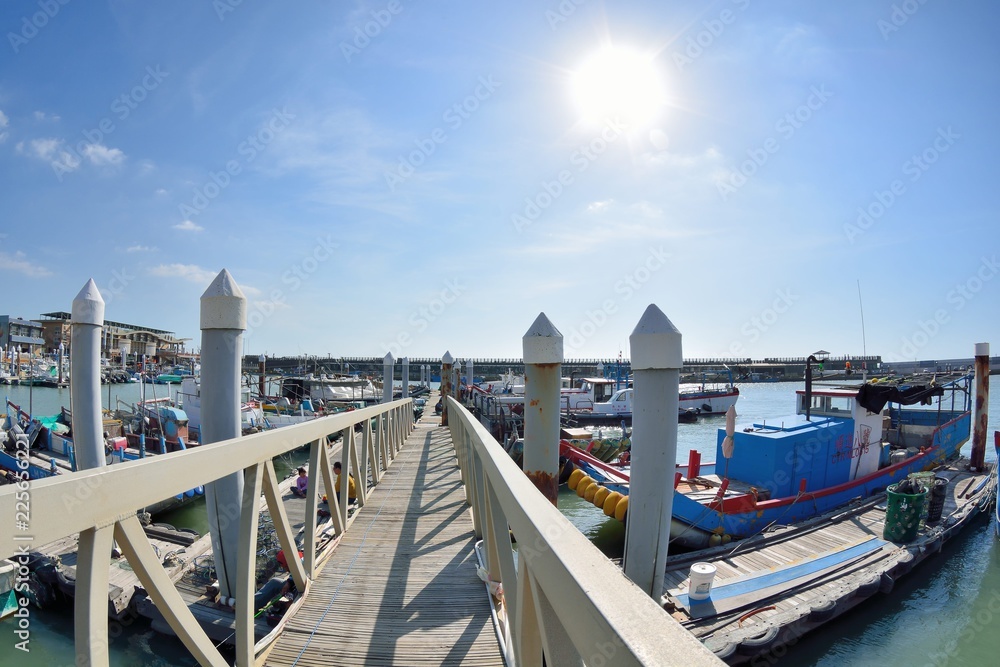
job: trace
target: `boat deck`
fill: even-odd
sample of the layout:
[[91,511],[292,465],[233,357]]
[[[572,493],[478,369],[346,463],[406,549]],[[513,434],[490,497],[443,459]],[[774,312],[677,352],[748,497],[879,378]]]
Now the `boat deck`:
[[[882,540],[886,513],[885,495],[877,496],[796,526],[780,528],[755,537],[692,554],[669,557],[664,584],[664,603],[673,616],[728,663],[737,664],[791,640],[853,607],[878,591],[890,592],[895,580],[909,572],[915,564],[941,549],[941,545],[982,509],[995,489],[988,473],[968,473],[966,460],[934,471],[936,475],[950,479],[941,520],[920,530],[916,539],[907,545]],[[692,602],[687,595],[689,568],[694,562],[709,562],[717,568],[710,599]]]
[[477,576],[477,563],[473,550],[476,540],[449,430],[435,425],[439,418],[426,413],[355,518],[355,525],[347,531],[312,585],[302,607],[295,611],[262,662],[268,666],[386,665],[504,665],[491,617],[491,606],[483,583]]

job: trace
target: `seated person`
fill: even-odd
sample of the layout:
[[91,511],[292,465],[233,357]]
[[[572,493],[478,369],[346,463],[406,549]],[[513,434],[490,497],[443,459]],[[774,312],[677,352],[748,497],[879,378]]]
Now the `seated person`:
[[[340,501],[341,480],[342,466],[340,460],[334,463],[333,469],[336,474],[335,486],[338,505]],[[353,504],[357,501],[355,481],[351,475],[348,475],[348,498],[349,504]]]
[[291,492],[297,497],[305,498],[308,485],[308,477],[306,473],[306,469],[303,467],[298,467],[298,476],[294,484],[291,489]]
[[273,577],[254,595],[254,609],[255,613],[259,611],[264,607],[268,605],[278,597],[294,594],[294,583],[291,577]]

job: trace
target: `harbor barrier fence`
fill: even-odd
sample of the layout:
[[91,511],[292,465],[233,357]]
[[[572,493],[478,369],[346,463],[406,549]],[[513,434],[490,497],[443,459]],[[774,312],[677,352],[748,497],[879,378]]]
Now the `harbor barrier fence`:
[[477,537],[481,538],[488,581],[500,585],[506,613],[505,648],[509,665],[672,665],[694,667],[723,664],[708,650],[627,577],[548,501],[479,421],[454,398],[448,396],[449,424]]

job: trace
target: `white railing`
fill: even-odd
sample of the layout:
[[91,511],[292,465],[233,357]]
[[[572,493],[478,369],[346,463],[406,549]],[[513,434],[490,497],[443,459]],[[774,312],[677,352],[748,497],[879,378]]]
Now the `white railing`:
[[[24,564],[28,553],[65,536],[80,533],[76,579],[75,626],[76,663],[99,667],[108,665],[108,584],[111,548],[116,541],[145,589],[176,634],[200,664],[223,667],[228,664],[195,619],[155,555],[135,514],[140,508],[242,470],[246,479],[240,506],[239,560],[235,600],[237,665],[249,666],[255,663],[254,609],[256,544],[259,497],[263,494],[296,587],[306,595],[319,565],[316,558],[317,530],[316,520],[319,483],[308,485],[305,514],[304,557],[299,560],[295,537],[283,505],[271,458],[309,444],[310,473],[317,482],[321,474],[326,489],[334,489],[335,478],[326,444],[328,435],[343,434],[343,467],[339,507],[330,493],[331,525],[339,535],[348,528],[348,474],[355,478],[358,501],[362,506],[370,493],[368,478],[376,485],[413,427],[412,399],[403,400],[343,413],[296,425],[155,457],[0,487],[0,553]],[[355,425],[362,426],[360,447],[355,435]]]
[[[566,665],[682,665],[687,667],[722,663],[613,564],[542,495],[485,428],[453,398],[448,398],[451,430],[477,535],[483,539],[486,565],[490,581],[501,583],[506,614],[507,658],[514,665],[542,665],[542,658],[551,667]],[[511,536],[516,540],[516,563]]]

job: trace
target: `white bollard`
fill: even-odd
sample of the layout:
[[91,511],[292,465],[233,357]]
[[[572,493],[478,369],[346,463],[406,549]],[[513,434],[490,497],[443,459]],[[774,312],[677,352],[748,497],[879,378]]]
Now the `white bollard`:
[[401,396],[404,400],[409,397],[409,360],[407,356],[402,359],[402,391]]
[[634,376],[631,474],[624,557],[624,574],[657,601],[661,597],[669,542],[673,497],[672,483],[676,460],[679,396],[679,374],[683,363],[681,334],[658,307],[650,304],[630,336],[631,359]]
[[383,360],[383,396],[382,403],[387,403],[393,401],[394,359],[391,352],[386,354]]
[[77,469],[82,470],[106,466],[103,431],[101,396],[101,344],[105,310],[105,303],[94,281],[90,279],[72,302],[71,327],[71,375],[72,427]]
[[470,388],[469,395],[470,400],[471,398],[471,388],[474,384],[474,361],[470,358],[466,363],[466,368],[467,384]]
[[[241,436],[240,403],[240,387],[242,336],[247,324],[246,298],[229,272],[223,268],[200,299],[200,324],[202,332],[201,427],[201,444],[205,445]],[[234,597],[236,593],[240,518],[244,476],[241,470],[221,478],[204,486],[215,566],[222,597]]]
[[557,506],[558,489],[561,365],[563,361],[563,336],[542,312],[536,319],[522,339],[525,376],[523,470],[545,497]]

